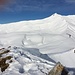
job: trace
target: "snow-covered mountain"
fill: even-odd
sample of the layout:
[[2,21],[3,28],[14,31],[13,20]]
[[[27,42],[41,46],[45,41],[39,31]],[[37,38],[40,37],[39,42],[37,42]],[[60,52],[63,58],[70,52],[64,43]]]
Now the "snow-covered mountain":
[[[1,75],[7,75],[5,74],[11,75],[9,74],[20,75],[36,75],[34,74],[41,75],[39,74],[43,75],[47,74],[51,68],[52,67],[55,65],[55,62],[60,62],[65,66],[74,70],[75,66],[75,58],[74,60],[75,55],[74,51],[75,47],[75,15],[63,16],[56,13],[51,16],[47,18],[38,20],[22,21],[14,23],[2,24],[0,24],[0,45],[1,49],[3,47],[8,48],[6,47],[11,46],[11,53],[8,54],[11,55],[15,58],[13,58],[14,63],[10,64],[11,66]],[[17,49],[15,48],[16,46],[17,48]],[[18,64],[17,66],[15,65]],[[13,69],[13,73],[12,71]]]

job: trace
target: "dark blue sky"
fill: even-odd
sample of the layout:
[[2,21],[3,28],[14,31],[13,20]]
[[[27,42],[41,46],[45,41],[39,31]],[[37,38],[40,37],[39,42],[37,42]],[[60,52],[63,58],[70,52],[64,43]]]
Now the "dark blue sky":
[[36,19],[41,19],[49,16],[55,13],[57,13],[63,15],[73,15],[71,14],[75,15],[75,0],[0,0],[0,24],[3,23],[7,23],[19,21],[25,20]]

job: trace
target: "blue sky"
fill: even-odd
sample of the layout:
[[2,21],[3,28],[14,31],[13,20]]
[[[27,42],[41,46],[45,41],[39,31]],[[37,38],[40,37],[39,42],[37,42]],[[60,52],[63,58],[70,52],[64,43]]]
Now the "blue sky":
[[75,0],[0,0],[0,24],[3,23],[7,23],[19,21],[25,20],[40,19],[47,17],[55,13],[57,13],[63,15],[72,15],[73,14],[74,16],[75,12]]

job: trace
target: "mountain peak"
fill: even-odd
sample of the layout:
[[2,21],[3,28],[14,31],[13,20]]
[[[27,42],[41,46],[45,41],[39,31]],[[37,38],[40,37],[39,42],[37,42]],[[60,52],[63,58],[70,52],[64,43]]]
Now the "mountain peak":
[[54,13],[53,16],[62,16],[60,14],[56,13]]
[[62,18],[62,15],[58,14],[59,13],[55,13],[50,16],[44,19],[52,19],[50,20],[57,18]]

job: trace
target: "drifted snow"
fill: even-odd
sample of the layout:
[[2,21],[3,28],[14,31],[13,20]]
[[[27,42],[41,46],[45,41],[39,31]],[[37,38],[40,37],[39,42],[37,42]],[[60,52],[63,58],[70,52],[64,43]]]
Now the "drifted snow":
[[[10,67],[1,75],[22,75],[20,74],[25,75],[46,75],[49,71],[55,64],[54,61],[57,62],[59,61],[60,62],[64,65],[69,68],[72,68],[74,71],[75,65],[75,61],[74,57],[75,57],[74,51],[75,47],[75,16],[73,15],[66,16],[62,16],[57,14],[53,14],[53,15],[47,18],[39,20],[24,21],[13,23],[5,24],[1,24],[0,27],[0,47],[5,47],[12,46],[10,56],[11,54],[14,58],[13,59],[14,62],[10,64]],[[17,49],[15,48],[18,47]]]

